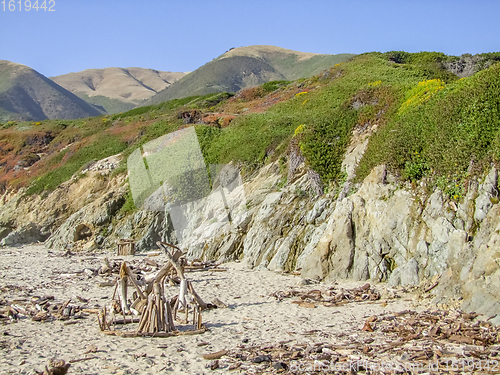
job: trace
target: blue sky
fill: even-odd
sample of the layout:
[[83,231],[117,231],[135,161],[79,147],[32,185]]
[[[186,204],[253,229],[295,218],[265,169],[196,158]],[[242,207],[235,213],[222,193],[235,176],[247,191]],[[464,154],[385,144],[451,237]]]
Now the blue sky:
[[214,0],[193,1],[153,0],[55,0],[54,12],[19,9],[19,4],[16,0],[16,12],[4,11],[0,2],[0,58],[28,65],[48,77],[93,68],[134,66],[173,71],[192,71],[233,47],[266,44],[305,52],[326,53],[360,53],[374,51],[404,50],[409,52],[428,51],[439,51],[454,55],[500,51],[500,0],[477,0],[473,1],[455,0],[412,1],[368,0],[321,1],[269,0],[238,1]]

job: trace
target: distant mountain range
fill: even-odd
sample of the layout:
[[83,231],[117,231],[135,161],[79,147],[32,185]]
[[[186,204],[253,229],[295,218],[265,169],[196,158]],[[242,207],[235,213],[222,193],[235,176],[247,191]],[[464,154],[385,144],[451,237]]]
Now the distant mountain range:
[[153,104],[173,99],[219,92],[234,92],[275,80],[293,80],[314,75],[354,56],[350,54],[329,55],[299,52],[272,46],[251,46],[232,49],[190,73],[170,72],[139,68],[117,68],[91,69],[48,78],[26,66],[3,60],[0,61],[0,121],[18,120],[19,121],[53,119],[70,119],[94,116],[105,113],[114,113],[123,112],[139,106]]
[[156,71],[158,70],[139,68],[115,68],[95,69],[90,69],[75,73],[71,73],[50,78],[55,82],[69,91],[104,111],[108,113],[116,113],[126,111],[140,105],[146,100],[157,94],[160,91],[168,87],[174,82],[183,77],[187,73]]
[[242,89],[259,85],[274,80],[292,80],[309,77],[346,60],[355,55],[349,54],[342,54],[334,55],[307,53],[299,52],[278,47],[258,45],[232,49],[182,78],[148,100],[145,104],[153,104],[173,99],[196,95],[204,95],[217,92],[236,92]]
[[0,121],[16,120],[20,121],[54,119],[71,119],[95,116],[101,114],[98,110],[88,103],[55,83],[51,80],[34,70],[24,65],[14,63],[4,60],[0,60]]

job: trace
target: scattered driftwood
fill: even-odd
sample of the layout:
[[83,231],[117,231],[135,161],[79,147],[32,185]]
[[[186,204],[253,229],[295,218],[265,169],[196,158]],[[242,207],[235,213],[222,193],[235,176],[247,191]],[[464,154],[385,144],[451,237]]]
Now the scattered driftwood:
[[427,293],[429,292],[439,285],[439,282],[437,281],[435,282],[431,285],[423,290],[425,291],[423,292]]
[[214,353],[204,354],[203,357],[204,359],[211,360],[219,359],[228,353],[228,351],[226,350],[222,350]]
[[107,335],[123,337],[127,338],[140,337],[152,337],[163,338],[168,337],[181,336],[201,334],[209,330],[203,325],[201,329],[193,330],[182,331],[162,332],[153,332],[121,331],[117,330],[109,331],[102,332]]
[[[493,373],[500,365],[500,327],[493,325],[486,321],[476,321],[478,314],[470,314],[459,311],[448,311],[438,310],[421,312],[407,311],[366,317],[365,323],[358,334],[348,333],[330,334],[320,330],[314,330],[314,335],[321,338],[328,337],[327,341],[300,343],[293,340],[257,345],[241,345],[226,352],[224,358],[219,361],[219,367],[228,371],[238,368],[241,372],[257,374],[273,374],[286,373],[299,363],[304,372],[319,374],[354,374],[353,368],[370,375],[431,373],[448,374]],[[309,336],[306,331],[300,336]],[[392,366],[389,370],[383,364]],[[219,357],[214,353],[213,360]]]
[[351,289],[343,289],[335,290],[335,287],[331,287],[326,290],[321,290],[317,289],[305,291],[294,290],[286,291],[279,291],[271,293],[271,296],[281,301],[286,298],[298,297],[299,299],[292,302],[297,304],[302,307],[310,308],[314,308],[317,303],[328,307],[331,306],[337,306],[353,302],[375,301],[380,299],[380,293],[373,288],[372,288],[370,284],[366,284],[360,287]]
[[[22,301],[18,299],[8,304],[0,310],[0,319],[5,322],[15,322],[21,319],[30,319],[39,322],[47,322],[57,320],[82,319],[88,317],[90,312],[96,312],[88,307],[86,304],[82,305],[73,303],[71,299],[64,302],[55,302],[54,296],[35,297],[30,300],[26,299]],[[85,299],[80,297],[81,301]],[[66,325],[72,323],[66,322]]]
[[224,268],[219,268],[220,263],[216,262],[215,260],[207,261],[194,260],[189,263],[187,263],[184,267],[184,272],[197,272],[208,271],[223,272],[227,270]]
[[380,318],[380,324],[379,331],[386,333],[394,333],[404,341],[415,340],[430,338],[434,340],[445,340],[463,344],[487,346],[500,344],[500,327],[494,325],[488,321],[474,321],[478,314],[465,313],[461,311],[453,311],[438,310],[434,311],[426,311],[418,313],[414,311],[404,311],[394,315],[387,315]]
[[96,356],[89,356],[91,357],[86,357],[70,360],[69,363],[75,363],[89,360],[99,358]]

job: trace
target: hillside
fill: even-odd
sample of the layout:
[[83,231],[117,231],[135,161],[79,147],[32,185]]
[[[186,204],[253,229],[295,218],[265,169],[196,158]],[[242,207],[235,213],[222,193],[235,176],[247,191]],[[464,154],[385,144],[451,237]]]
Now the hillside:
[[210,62],[192,72],[148,100],[145,104],[153,104],[177,98],[181,98],[193,95],[204,95],[217,92],[235,92],[250,87],[257,86],[269,81],[280,80],[292,80],[311,76],[317,74],[322,70],[329,68],[352,57],[352,54],[326,55],[299,52],[272,46],[252,46],[232,49]]
[[0,63],[0,121],[19,120],[25,121],[27,120],[38,121],[48,119],[73,119],[99,115],[99,112],[89,104],[55,83],[46,77],[32,69],[23,65],[1,60]]
[[[116,250],[116,241],[122,238],[135,238],[137,252],[156,250],[156,240],[177,244],[190,260],[244,261],[249,266],[281,272],[293,272],[306,279],[329,280],[349,279],[372,283],[387,282],[390,287],[409,286],[444,310],[457,309],[482,314],[494,324],[499,324],[500,272],[498,249],[500,221],[499,186],[500,154],[500,54],[476,55],[470,65],[468,56],[456,57],[434,52],[409,53],[397,52],[362,54],[309,78],[291,82],[273,81],[231,95],[226,93],[178,99],[109,116],[101,116],[83,120],[6,123],[0,125],[0,242],[8,246],[46,240],[45,247],[75,251]],[[178,161],[201,155],[206,165],[229,164],[242,175],[241,181],[230,174],[212,178],[213,189],[205,200],[189,200],[182,221],[171,217],[180,206],[174,191],[192,193],[208,179],[205,167],[182,173]],[[141,192],[157,191],[165,176],[156,172],[164,165],[173,173],[172,190],[165,189],[150,200],[155,206],[135,206],[143,197],[132,192],[129,184],[141,184]],[[187,153],[181,133],[191,133],[199,143],[199,152]],[[140,160],[142,164],[136,164],[127,169],[127,160]],[[242,183],[230,191],[227,186],[235,181]],[[165,148],[170,141],[179,148]]]
[[[125,150],[127,154],[140,144],[189,124],[196,124],[200,136],[208,137],[203,150],[209,164],[236,161],[254,165],[276,158],[288,148],[296,129],[300,128],[300,148],[310,167],[320,175],[324,184],[330,183],[340,176],[342,157],[351,139],[353,129],[373,129],[368,134],[374,133],[357,168],[358,179],[364,178],[376,164],[386,163],[405,180],[413,181],[432,172],[432,181],[443,184],[450,173],[466,173],[473,156],[474,171],[479,172],[487,160],[496,160],[497,137],[494,118],[471,109],[479,106],[496,115],[495,69],[498,56],[494,54],[476,56],[475,75],[461,79],[447,69],[453,61],[455,66],[464,59],[437,53],[406,54],[400,51],[383,54],[374,53],[361,55],[348,62],[339,64],[309,79],[290,82],[277,81],[241,91],[237,95],[217,94],[190,97],[132,110],[126,113],[75,121],[47,121],[37,126],[29,123],[4,123],[0,132],[4,188],[14,181],[17,185],[36,180],[32,191],[58,186],[54,182],[44,185],[55,174],[60,176],[56,181],[62,182],[88,161]],[[44,150],[44,156],[31,169],[14,171],[15,164],[28,154],[41,152],[38,147]],[[449,124],[440,130],[442,136],[436,137],[436,121]],[[251,57],[237,56],[219,59],[223,65],[235,58],[246,60]],[[72,164],[63,174],[57,166],[66,166]],[[456,146],[449,148],[450,142],[456,142]],[[415,160],[416,151],[421,159]],[[461,127],[450,125],[462,123]]]
[[90,69],[79,72],[62,75],[50,78],[55,82],[69,91],[90,103],[102,108],[109,114],[123,112],[133,108],[155,95],[160,91],[168,87],[174,82],[183,77],[186,73],[174,72],[167,72],[141,68],[114,68],[96,69]]
[[273,46],[260,45],[241,47],[232,49],[215,59],[220,60],[239,56],[255,58],[259,60],[267,62],[271,66],[288,80],[292,80],[310,77],[319,73],[323,70],[327,69],[354,56],[353,54],[342,54],[332,55],[300,52]]

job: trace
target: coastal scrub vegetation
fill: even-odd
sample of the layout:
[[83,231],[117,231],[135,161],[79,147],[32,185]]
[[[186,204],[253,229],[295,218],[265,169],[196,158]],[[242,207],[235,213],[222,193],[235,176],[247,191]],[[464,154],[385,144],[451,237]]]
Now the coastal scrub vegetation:
[[[468,179],[480,176],[491,163],[500,164],[500,63],[500,53],[456,57],[434,52],[409,53],[400,51],[384,53],[366,53],[339,64],[316,76],[291,82],[285,81],[268,82],[246,93],[233,94],[222,93],[182,98],[113,115],[68,121],[14,122],[0,124],[0,190],[28,186],[27,193],[37,193],[54,188],[78,172],[85,163],[119,153],[127,157],[131,152],[152,139],[186,126],[195,126],[206,164],[220,164],[233,162],[248,171],[285,156],[291,141],[296,142],[309,167],[318,173],[324,184],[346,178],[341,171],[341,162],[354,130],[360,135],[372,128],[367,149],[356,170],[356,182],[362,181],[374,166],[384,163],[402,181],[416,182],[425,177],[433,186],[440,186],[453,200],[463,196]],[[28,155],[40,155],[40,159]]]

